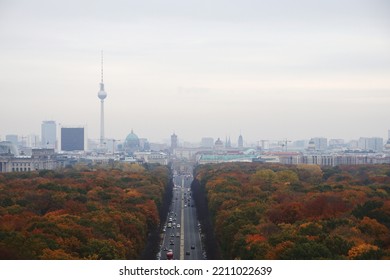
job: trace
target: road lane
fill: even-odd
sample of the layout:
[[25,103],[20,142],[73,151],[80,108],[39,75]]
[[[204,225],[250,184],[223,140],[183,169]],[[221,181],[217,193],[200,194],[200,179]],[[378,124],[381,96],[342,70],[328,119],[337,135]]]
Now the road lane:
[[[200,235],[196,213],[196,208],[193,201],[190,188],[192,180],[192,176],[189,174],[174,176],[173,180],[175,185],[173,192],[173,197],[172,201],[165,225],[168,223],[170,218],[172,219],[172,223],[176,224],[175,228],[166,228],[166,232],[163,233],[160,252],[161,256],[161,259],[166,259],[166,255],[167,251],[164,251],[164,246],[168,249],[172,249],[174,254],[174,259],[187,260],[187,259],[196,260],[203,259],[203,254]],[[170,240],[173,239],[174,244],[170,246]],[[191,245],[195,245],[195,249],[191,249]],[[176,228],[178,223],[180,223],[180,228]],[[179,232],[180,238],[176,237]],[[190,255],[186,255],[188,251]]]

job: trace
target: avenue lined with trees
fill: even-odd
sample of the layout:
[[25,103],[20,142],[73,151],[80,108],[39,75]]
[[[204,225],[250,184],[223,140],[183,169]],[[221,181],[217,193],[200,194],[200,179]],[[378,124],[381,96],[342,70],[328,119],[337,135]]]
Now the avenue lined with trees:
[[347,166],[328,168],[321,168],[315,165],[296,165],[292,166],[273,164],[239,163],[226,163],[224,164],[198,166],[195,171],[196,178],[192,186],[196,203],[202,207],[197,207],[202,224],[209,224],[212,229],[205,241],[218,244],[209,254],[221,259],[390,259],[390,166],[385,165],[355,166]]
[[159,230],[160,220],[160,215],[167,211],[168,203],[163,200],[171,195],[170,172],[168,166],[146,166],[119,164],[113,168],[100,168],[93,170],[86,167],[69,168],[57,171],[45,171],[25,173],[10,173],[0,174],[0,259],[138,259],[142,257],[149,236]]

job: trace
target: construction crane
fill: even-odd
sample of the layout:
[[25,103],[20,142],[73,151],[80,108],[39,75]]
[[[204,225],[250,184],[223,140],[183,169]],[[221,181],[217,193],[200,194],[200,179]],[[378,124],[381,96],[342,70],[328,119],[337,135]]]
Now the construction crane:
[[[119,139],[106,139],[108,138],[104,139],[103,143],[102,143],[104,147],[106,147],[108,143],[106,142],[112,141],[112,153],[114,156],[115,152],[115,143],[119,141],[123,141]],[[95,140],[101,140],[99,139],[92,139]]]
[[287,147],[289,142],[293,142],[291,141],[286,138],[287,139],[285,139],[281,141],[280,142],[282,147],[282,151],[284,148],[287,153]]
[[113,142],[113,146],[112,153],[114,156],[115,152],[115,144],[117,141],[121,141],[122,140],[114,139],[107,139],[110,140]]

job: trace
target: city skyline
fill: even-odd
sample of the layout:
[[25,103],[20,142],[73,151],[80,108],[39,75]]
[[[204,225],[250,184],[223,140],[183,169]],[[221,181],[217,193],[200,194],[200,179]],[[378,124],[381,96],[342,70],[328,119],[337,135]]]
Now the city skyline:
[[105,55],[105,85],[111,97],[105,102],[105,138],[124,139],[132,128],[139,136],[155,141],[167,140],[174,131],[181,141],[199,142],[202,137],[231,137],[233,144],[241,133],[245,141],[255,142],[261,139],[309,139],[313,137],[340,138],[349,140],[361,137],[387,137],[390,121],[388,110],[390,103],[390,20],[387,16],[390,10],[390,4],[385,1],[355,1],[353,6],[347,1],[328,1],[314,5],[309,1],[269,3],[265,1],[186,1],[142,2],[104,1],[96,3],[92,1],[57,3],[42,1],[1,1],[0,6],[0,57],[3,62],[0,71],[0,81],[2,85],[1,120],[0,135],[15,134],[38,134],[43,120],[53,120],[62,125],[81,125],[86,127],[89,138],[100,139],[100,104],[96,97],[96,90],[100,75],[100,53],[103,48]]

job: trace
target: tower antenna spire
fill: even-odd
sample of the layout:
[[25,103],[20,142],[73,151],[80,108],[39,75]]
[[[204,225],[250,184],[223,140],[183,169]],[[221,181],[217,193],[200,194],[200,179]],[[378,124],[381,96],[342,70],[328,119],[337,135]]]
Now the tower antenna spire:
[[104,100],[107,96],[107,94],[104,89],[103,76],[103,50],[101,50],[101,78],[100,89],[98,93],[98,98],[100,99],[101,103],[101,110],[100,129],[100,147],[103,148],[104,144],[104,138],[105,140],[104,131]]
[[101,50],[101,83],[103,83],[103,50]]

